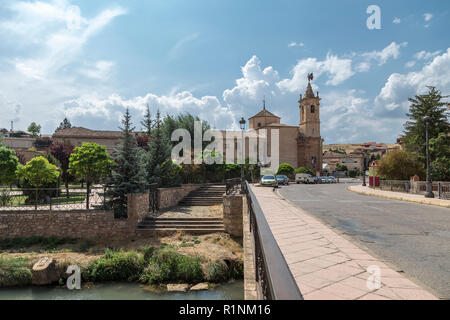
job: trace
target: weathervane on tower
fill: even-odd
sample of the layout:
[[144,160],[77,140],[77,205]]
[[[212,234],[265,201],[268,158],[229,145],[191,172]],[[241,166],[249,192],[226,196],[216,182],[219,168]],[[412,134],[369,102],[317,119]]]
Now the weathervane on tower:
[[307,78],[309,82],[313,80],[314,78],[313,73],[308,73],[308,74]]

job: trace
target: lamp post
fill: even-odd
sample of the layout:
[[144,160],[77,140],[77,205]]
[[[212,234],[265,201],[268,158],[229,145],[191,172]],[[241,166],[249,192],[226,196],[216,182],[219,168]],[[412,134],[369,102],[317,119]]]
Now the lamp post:
[[425,118],[426,126],[426,163],[427,167],[426,184],[426,190],[425,197],[428,198],[434,198],[434,194],[432,190],[431,175],[430,168],[430,164],[429,143],[429,125],[430,119],[428,116]]
[[243,162],[241,165],[241,194],[245,193],[244,192],[244,174],[245,156],[245,146],[244,133],[246,122],[244,118],[242,117],[239,123],[240,123],[240,127],[242,132],[241,144],[242,152]]
[[366,159],[364,156],[363,161],[363,182],[362,186],[366,186]]

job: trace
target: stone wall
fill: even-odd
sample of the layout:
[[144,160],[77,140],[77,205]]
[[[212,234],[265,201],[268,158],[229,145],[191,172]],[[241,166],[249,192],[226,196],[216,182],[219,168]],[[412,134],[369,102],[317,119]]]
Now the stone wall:
[[223,219],[226,232],[233,236],[242,238],[243,234],[243,195],[230,194],[232,195],[224,195],[223,200]]
[[0,238],[11,238],[20,237],[27,238],[33,236],[37,236],[48,237],[52,236],[59,237],[65,237],[94,240],[119,239],[127,238],[135,232],[130,225],[128,220],[115,220],[113,211],[71,211],[34,212],[26,213],[18,211],[19,212],[0,213]]
[[171,207],[177,206],[180,201],[191,192],[200,188],[202,186],[199,184],[187,184],[179,187],[167,188],[158,188],[158,200],[160,210]]
[[136,228],[137,224],[148,214],[148,193],[128,194],[128,219],[115,219],[113,211],[63,211],[41,212],[27,212],[21,211],[4,213],[0,213],[0,238],[11,238],[20,237],[27,238],[33,236],[37,236],[48,237],[52,236],[59,237],[66,237],[99,241],[106,241],[112,239],[132,239],[137,237]]

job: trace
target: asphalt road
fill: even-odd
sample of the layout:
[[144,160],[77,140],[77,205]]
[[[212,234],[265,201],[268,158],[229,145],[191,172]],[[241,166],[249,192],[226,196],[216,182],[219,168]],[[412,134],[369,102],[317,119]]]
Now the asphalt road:
[[446,208],[367,196],[354,193],[347,190],[348,184],[303,185],[292,184],[279,189],[280,194],[305,211],[341,233],[350,237],[355,244],[367,248],[369,253],[390,263],[398,271],[403,271],[408,278],[415,279],[440,298],[450,299],[450,209]]

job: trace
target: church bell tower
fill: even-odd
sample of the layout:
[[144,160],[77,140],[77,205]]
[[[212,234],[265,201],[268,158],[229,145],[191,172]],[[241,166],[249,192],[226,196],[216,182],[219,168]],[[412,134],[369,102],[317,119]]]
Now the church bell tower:
[[306,137],[320,138],[320,102],[319,93],[315,96],[310,83],[313,78],[313,74],[308,74],[308,85],[304,97],[300,96],[299,104],[300,112],[300,123],[299,125],[301,134]]

